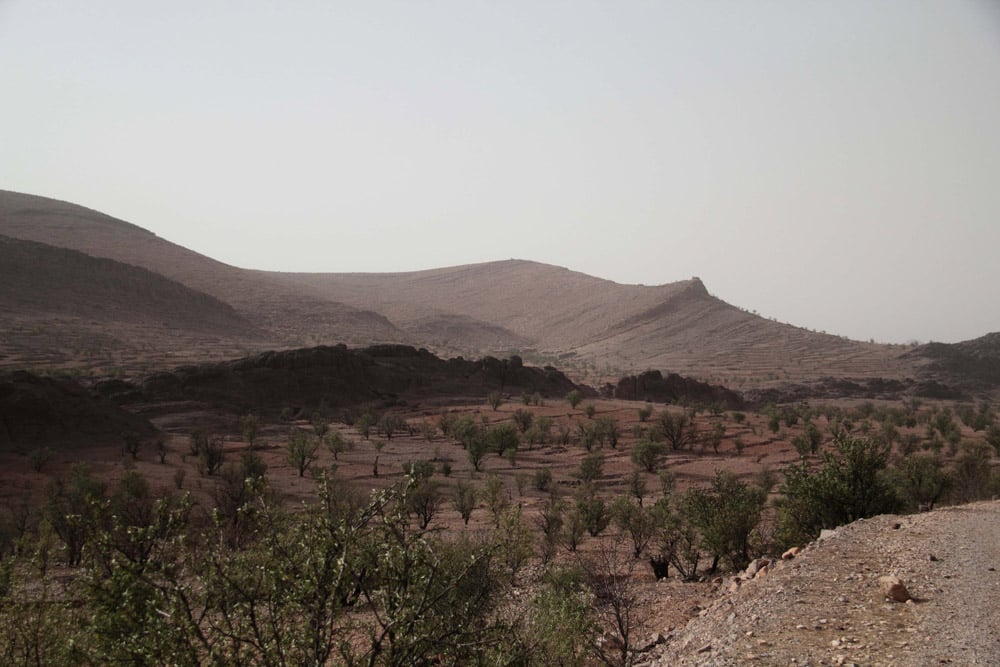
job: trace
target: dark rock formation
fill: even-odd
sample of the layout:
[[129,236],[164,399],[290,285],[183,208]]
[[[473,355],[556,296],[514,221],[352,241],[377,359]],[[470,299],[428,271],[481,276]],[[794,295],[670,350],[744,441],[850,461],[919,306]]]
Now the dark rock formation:
[[133,433],[142,438],[151,436],[156,430],[146,419],[130,413],[108,400],[93,397],[83,386],[72,379],[41,377],[23,371],[0,375],[0,446],[16,446],[43,443],[107,443],[120,441],[122,434]]
[[172,372],[158,373],[144,378],[141,387],[142,399],[146,401],[193,400],[239,410],[276,411],[284,407],[346,406],[368,403],[392,403],[430,397],[481,397],[492,391],[539,393],[546,397],[560,397],[577,387],[557,369],[525,367],[519,358],[501,360],[490,356],[474,362],[460,358],[443,360],[425,350],[403,345],[377,345],[356,351],[339,345],[264,353],[227,362],[181,367]]
[[661,403],[706,404],[716,404],[726,409],[738,409],[744,406],[744,401],[741,395],[736,392],[719,385],[712,385],[687,377],[672,373],[664,377],[660,371],[645,371],[637,376],[630,376],[622,378],[612,392],[615,398],[627,400],[642,400]]
[[[930,382],[947,385],[946,390],[957,386],[961,389],[969,389],[974,391],[994,389],[1000,386],[1000,332],[994,332],[975,339],[953,344],[931,343],[915,348],[904,356],[926,360],[923,376]],[[951,395],[939,396],[942,392],[940,386],[929,385],[925,388],[927,397],[951,398]]]

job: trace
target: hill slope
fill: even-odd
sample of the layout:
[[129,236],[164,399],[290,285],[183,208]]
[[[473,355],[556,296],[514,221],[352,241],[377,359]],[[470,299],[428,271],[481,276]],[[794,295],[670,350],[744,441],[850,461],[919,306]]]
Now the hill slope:
[[899,347],[862,343],[775,322],[745,312],[711,295],[698,278],[657,286],[623,285],[554,266],[515,260],[416,272],[391,274],[282,274],[283,281],[310,289],[314,294],[360,307],[365,303],[408,330],[431,313],[436,317],[461,316],[506,331],[509,348],[532,348],[549,357],[561,356],[560,365],[576,358],[604,370],[631,371],[655,368],[703,376],[729,382],[748,380],[815,380],[826,376],[873,377],[905,377],[912,366],[901,360]]
[[[384,342],[423,345],[442,355],[504,355],[519,350],[529,361],[555,363],[595,381],[652,368],[697,376],[738,387],[835,377],[909,377],[921,363],[902,356],[900,347],[860,343],[770,321],[741,310],[711,295],[698,278],[658,286],[622,285],[558,267],[516,260],[395,274],[303,274],[254,271],[229,266],[171,243],[141,228],[73,204],[18,193],[0,192],[0,234],[66,248],[144,268],[222,301],[259,330],[254,336],[219,342],[239,346],[245,351],[345,342],[355,346]],[[167,349],[175,344],[169,334],[161,341]]]
[[147,269],[229,304],[238,313],[264,331],[259,348],[343,341],[367,344],[373,341],[402,341],[406,336],[383,317],[373,312],[354,308],[285,286],[268,273],[232,267],[169,242],[137,226],[77,205],[37,196],[0,191],[0,235],[76,250],[95,257],[107,258]]
[[73,250],[0,236],[0,309],[4,314],[0,330],[0,358],[18,358],[30,365],[53,363],[73,364],[81,356],[121,353],[126,350],[136,354],[156,350],[167,331],[182,345],[204,350],[213,348],[221,340],[229,343],[222,351],[230,354],[260,338],[262,333],[227,304],[153,272],[112,260],[95,258]]

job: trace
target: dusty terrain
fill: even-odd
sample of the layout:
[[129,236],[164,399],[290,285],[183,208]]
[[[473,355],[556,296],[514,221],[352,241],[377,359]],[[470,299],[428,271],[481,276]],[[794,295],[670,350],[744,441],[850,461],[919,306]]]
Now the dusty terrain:
[[[923,396],[925,419],[898,429],[898,437],[954,457],[960,440],[983,441],[984,433],[962,424],[950,447],[933,433],[930,413],[964,400],[995,398],[1000,384],[1000,333],[959,344],[910,348],[856,342],[767,320],[717,299],[698,278],[657,286],[620,285],[556,267],[515,260],[405,274],[277,274],[230,267],[170,243],[137,226],[64,202],[0,191],[0,369],[71,375],[81,383],[18,376],[30,391],[0,395],[0,409],[31,419],[0,420],[0,503],[11,513],[30,510],[54,480],[67,477],[79,462],[110,483],[137,469],[158,489],[189,491],[206,510],[220,481],[200,472],[189,438],[195,428],[221,437],[230,463],[247,450],[238,420],[250,410],[262,417],[257,450],[279,497],[294,505],[313,496],[313,480],[290,464],[284,447],[293,429],[311,430],[316,412],[350,444],[336,456],[322,447],[311,470],[329,466],[363,492],[400,481],[406,463],[429,460],[443,495],[431,527],[447,531],[476,531],[491,525],[489,511],[481,500],[466,527],[451,500],[459,480],[481,487],[494,476],[533,527],[550,495],[532,484],[535,472],[550,468],[557,496],[569,501],[580,484],[581,432],[599,420],[615,421],[620,442],[597,447],[605,461],[595,486],[606,501],[629,493],[630,449],[650,426],[637,415],[647,399],[660,411],[702,405],[695,422],[700,436],[694,447],[668,452],[663,464],[680,492],[708,482],[722,469],[754,483],[801,459],[791,441],[804,433],[802,421],[772,427],[760,408],[769,403],[831,402],[836,408],[895,408]],[[998,664],[998,506],[994,502],[905,517],[880,517],[848,526],[736,589],[729,573],[698,582],[656,581],[643,560],[632,563],[642,633],[667,635],[639,657],[653,664]],[[522,443],[513,460],[490,453],[475,471],[460,443],[440,431],[442,418],[470,416],[479,424],[511,423],[519,409],[553,421],[549,439],[536,444]],[[410,425],[402,434],[364,437],[349,424],[365,406],[398,415]],[[885,603],[876,585],[882,574],[899,574],[916,599],[910,604]],[[585,538],[577,554],[564,549],[556,557],[571,560],[598,553],[609,537]],[[135,459],[123,451],[123,432],[142,432],[142,444]],[[376,346],[363,360],[335,344],[412,343]],[[663,493],[659,474],[640,472],[649,499]],[[585,400],[574,409],[564,396],[580,381]],[[829,444],[830,418],[818,411],[812,417]],[[487,391],[501,391],[505,401],[495,410],[484,404]],[[710,387],[670,373],[673,370],[724,386]],[[266,353],[320,343],[329,347]],[[858,417],[857,429],[880,428]],[[571,435],[564,443],[554,437],[562,428]],[[704,435],[720,432],[717,448]]]
[[[649,661],[650,667],[674,665],[913,665],[995,666],[1000,659],[1000,504],[995,501],[943,508],[929,513],[897,517],[885,515],[844,526],[805,548],[794,560],[782,561],[765,575],[744,583],[736,592],[728,592],[729,579],[718,587],[717,598],[682,630],[673,634],[663,650]],[[887,600],[879,587],[879,577],[894,574],[902,579],[913,600],[904,604]]]
[[[994,569],[1000,560],[1000,503],[983,503],[904,517],[883,516],[846,526],[803,550],[796,559],[770,566],[770,572],[731,591],[733,572],[706,577],[702,582],[656,581],[644,561],[633,562],[632,579],[638,598],[638,646],[656,632],[667,638],[639,655],[637,661],[653,665],[834,664],[883,665],[992,665],[1000,655],[997,609],[1000,582]],[[450,499],[460,479],[481,487],[493,474],[502,481],[510,502],[520,505],[529,524],[534,525],[548,496],[531,484],[536,470],[551,468],[557,494],[568,499],[579,483],[577,469],[586,452],[578,443],[523,445],[514,463],[490,453],[477,473],[459,443],[437,431],[424,433],[423,424],[436,425],[443,415],[468,415],[491,424],[511,422],[520,409],[574,429],[600,418],[613,418],[622,428],[618,447],[603,446],[605,464],[597,486],[607,500],[628,493],[624,477],[635,468],[627,455],[636,437],[632,430],[649,425],[638,418],[639,401],[589,399],[572,409],[562,397],[549,396],[542,405],[525,406],[517,395],[510,395],[495,411],[480,400],[431,398],[393,408],[413,429],[388,439],[373,432],[366,440],[357,430],[331,419],[330,423],[351,445],[336,457],[322,448],[312,470],[329,465],[360,490],[383,488],[402,479],[404,463],[430,459],[443,495],[431,527],[449,531],[478,531],[491,525],[489,510],[481,500],[466,527]],[[0,469],[4,469],[5,504],[39,495],[51,480],[68,475],[74,464],[84,461],[101,479],[116,480],[127,470],[139,470],[157,488],[190,490],[202,507],[209,508],[217,479],[200,474],[189,449],[189,434],[194,427],[224,435],[227,458],[234,462],[248,446],[239,433],[238,413],[190,400],[130,404],[130,410],[147,418],[165,434],[166,453],[162,464],[152,444],[145,442],[136,460],[124,455],[116,438],[56,446],[54,459],[41,471],[33,471],[25,448],[5,448],[0,454]],[[800,459],[790,442],[801,426],[770,432],[764,415],[748,413],[742,422],[725,412],[698,416],[698,427],[703,433],[719,422],[726,432],[717,453],[705,445],[668,454],[663,467],[675,475],[678,491],[708,482],[718,470],[729,470],[751,482],[765,469],[776,471]],[[256,450],[268,466],[268,481],[292,506],[313,497],[311,475],[300,476],[286,456],[284,446],[291,428],[312,429],[307,416],[263,419]],[[916,600],[908,605],[885,602],[877,584],[882,574],[899,574]],[[614,532],[611,528],[606,536],[585,539],[576,555],[562,548],[556,557],[572,561],[598,552]],[[660,480],[655,473],[642,473],[651,499],[659,496]],[[587,404],[596,407],[592,418],[585,414]],[[965,437],[978,437],[966,428]]]

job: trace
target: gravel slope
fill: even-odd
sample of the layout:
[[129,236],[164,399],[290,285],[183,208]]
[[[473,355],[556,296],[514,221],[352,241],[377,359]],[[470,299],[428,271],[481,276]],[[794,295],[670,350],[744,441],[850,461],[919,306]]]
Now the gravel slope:
[[[654,652],[639,660],[653,667],[688,665],[1000,665],[1000,529],[1000,502],[995,501],[947,508],[912,516],[881,516],[842,527],[802,550],[795,559],[777,563],[764,575],[744,583],[732,593],[730,578],[718,587],[719,598]],[[906,603],[889,602],[879,588],[880,576],[898,575],[914,600]]]

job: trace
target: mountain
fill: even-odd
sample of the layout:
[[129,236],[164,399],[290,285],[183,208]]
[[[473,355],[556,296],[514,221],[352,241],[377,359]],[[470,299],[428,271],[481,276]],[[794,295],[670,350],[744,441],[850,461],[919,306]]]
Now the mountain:
[[[904,377],[911,366],[899,358],[903,348],[853,341],[772,321],[746,312],[711,295],[699,278],[657,286],[623,285],[554,266],[519,260],[513,260],[408,273],[382,274],[280,274],[285,283],[307,288],[315,295],[378,310],[408,333],[429,317],[444,318],[457,315],[496,329],[497,339],[531,359],[533,354],[562,366],[578,364],[615,371],[640,371],[653,368],[710,377],[722,382],[817,380],[828,376],[871,377]],[[422,339],[439,347],[450,341],[427,338]]]
[[221,340],[230,341],[227,352],[231,353],[259,338],[262,332],[226,303],[148,270],[112,260],[96,258],[74,250],[0,236],[0,310],[4,313],[5,335],[1,353],[15,356],[30,365],[73,364],[81,358],[100,357],[113,358],[124,351],[140,354],[147,350],[156,350],[167,331],[181,344],[207,350]]
[[[698,277],[658,286],[624,285],[559,267],[519,259],[404,273],[277,273],[236,268],[173,244],[137,226],[77,205],[36,196],[0,191],[0,236],[69,250],[139,268],[191,291],[183,296],[177,291],[155,346],[145,354],[119,354],[126,365],[142,358],[146,364],[166,368],[169,361],[241,356],[264,350],[341,343],[358,346],[389,342],[425,347],[442,356],[520,355],[529,363],[558,365],[579,378],[596,383],[652,369],[691,375],[739,389],[795,383],[816,383],[832,378],[909,380],[932,369],[929,360],[906,347],[858,342],[761,318],[714,297]],[[0,346],[7,367],[21,361],[26,349],[12,350],[5,343],[31,310],[47,309],[55,324],[64,314],[48,302],[78,301],[74,317],[91,322],[93,336],[105,336],[109,352],[125,343],[112,335],[121,320],[151,322],[150,305],[109,290],[108,277],[96,282],[78,275],[74,290],[96,290],[85,299],[51,291],[53,283],[67,280],[56,254],[36,248],[32,279],[45,284],[42,273],[49,270],[48,293],[24,283],[15,292],[29,295],[16,304],[9,293]],[[105,301],[136,311],[130,315],[104,312],[99,306]],[[123,271],[94,265],[85,269],[94,273]],[[200,344],[185,334],[203,333]],[[183,312],[198,313],[184,321]]]
[[[407,340],[405,335],[379,314],[317,297],[293,287],[288,287],[269,273],[232,267],[169,242],[140,227],[77,205],[37,196],[0,191],[0,235],[73,250],[97,258],[103,258],[145,269],[215,299],[244,320],[244,329],[219,338],[217,344],[201,350],[179,345],[170,331],[159,337],[167,348],[156,352],[169,351],[183,359],[196,360],[205,356],[231,356],[235,348],[244,352],[277,347],[290,347],[332,342],[366,345],[373,341],[400,342]],[[36,273],[50,269],[55,276],[62,269],[49,263],[39,263]],[[8,313],[3,322],[8,325],[13,313]]]
[[933,380],[947,385],[959,383],[970,384],[982,389],[1000,385],[1000,332],[994,332],[975,339],[954,344],[932,343],[920,346],[907,353],[906,358],[914,361],[921,366],[921,375]]

